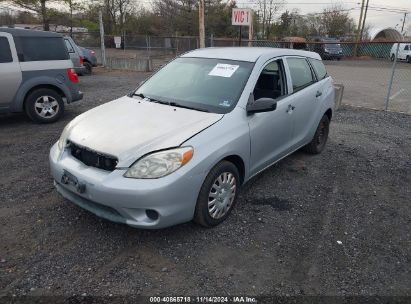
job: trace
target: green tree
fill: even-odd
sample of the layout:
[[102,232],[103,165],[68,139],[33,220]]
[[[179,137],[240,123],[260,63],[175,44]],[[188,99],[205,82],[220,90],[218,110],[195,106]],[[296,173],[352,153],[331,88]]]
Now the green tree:
[[46,5],[53,1],[51,0],[10,0],[11,3],[16,6],[27,10],[31,12],[37,13],[40,18],[43,25],[44,30],[48,31],[50,28],[49,9]]
[[354,28],[353,26],[354,22],[352,18],[349,15],[349,11],[345,10],[343,6],[339,5],[335,5],[331,7],[324,9],[321,16],[321,24],[324,31],[327,35],[334,37],[338,37],[345,36],[352,33]]

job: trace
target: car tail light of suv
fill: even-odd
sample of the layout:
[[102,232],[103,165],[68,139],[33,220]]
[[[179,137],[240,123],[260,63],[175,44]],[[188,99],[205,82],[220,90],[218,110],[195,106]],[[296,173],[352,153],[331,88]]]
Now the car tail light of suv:
[[69,68],[68,71],[68,77],[70,81],[74,83],[78,83],[79,81],[78,75],[77,74],[73,68]]
[[84,59],[81,55],[80,57],[80,65],[83,65],[84,61]]

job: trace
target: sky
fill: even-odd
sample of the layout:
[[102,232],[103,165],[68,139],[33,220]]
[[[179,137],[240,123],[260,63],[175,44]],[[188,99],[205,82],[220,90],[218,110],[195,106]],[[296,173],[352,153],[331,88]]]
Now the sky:
[[[411,0],[369,0],[369,9],[367,15],[366,23],[376,28],[385,27],[397,27],[397,29],[401,29],[404,13],[387,11],[387,9],[400,9],[409,11],[408,17],[406,19],[406,24],[405,29],[411,25]],[[286,0],[286,5],[284,9],[299,9],[301,14],[316,13],[320,12],[325,8],[333,5],[333,4],[341,4],[344,8],[349,9],[354,8],[354,10],[350,11],[350,15],[358,22],[360,14],[361,0],[349,0],[345,1],[339,0]],[[237,0],[238,6],[241,7],[245,7],[249,6],[251,2],[255,2],[255,0]],[[411,35],[411,31],[410,30],[407,34]]]
[[[407,19],[406,17],[405,30],[407,30],[411,25],[411,0],[369,0],[369,9],[367,15],[366,24],[370,25],[373,28],[377,28],[392,27],[400,30],[402,25],[402,20],[404,17],[404,12],[397,11],[399,10],[397,9],[409,11]],[[346,9],[354,9],[349,11],[350,15],[358,22],[360,12],[361,0],[285,0],[286,4],[283,9],[283,11],[286,9],[290,10],[299,9],[301,14],[316,13],[321,12],[324,8],[332,6],[334,4],[341,4]],[[259,0],[236,0],[238,7],[252,7],[250,3],[255,3]],[[135,1],[140,2],[145,6],[149,5],[151,0],[137,0]],[[411,35],[411,30],[409,30],[406,35]],[[397,10],[393,12],[388,10]]]

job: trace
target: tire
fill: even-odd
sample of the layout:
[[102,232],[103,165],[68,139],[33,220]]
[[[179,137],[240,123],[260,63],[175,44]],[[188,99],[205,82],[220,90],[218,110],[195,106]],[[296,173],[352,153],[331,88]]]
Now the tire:
[[85,75],[91,75],[92,73],[92,68],[93,70],[92,64],[88,62],[84,62],[83,64],[85,68],[84,76]]
[[407,56],[406,61],[408,62],[406,63],[411,63],[411,56]]
[[62,98],[59,93],[52,89],[37,89],[32,92],[26,97],[25,104],[25,111],[28,117],[33,121],[37,123],[51,123],[57,121],[61,117],[64,112],[64,103]]
[[[196,207],[193,221],[196,223],[205,227],[213,227],[221,223],[229,216],[236,202],[239,190],[240,184],[239,172],[237,168],[233,163],[226,161],[222,161],[211,169],[203,183],[197,199]],[[219,189],[219,185],[223,186]]]
[[324,149],[328,138],[330,121],[327,115],[324,115],[321,120],[317,128],[313,138],[310,143],[303,148],[304,150],[305,151],[311,154],[317,154],[321,153]]
[[391,56],[391,61],[394,61],[395,59],[395,55],[393,53]]

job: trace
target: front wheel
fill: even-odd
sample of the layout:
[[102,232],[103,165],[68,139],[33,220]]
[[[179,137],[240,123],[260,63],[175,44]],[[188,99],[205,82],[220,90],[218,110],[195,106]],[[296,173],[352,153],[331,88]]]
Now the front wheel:
[[322,152],[325,147],[328,138],[330,121],[327,115],[324,115],[321,120],[317,128],[313,138],[311,142],[303,148],[305,151],[311,154],[318,154]]
[[226,219],[230,213],[236,201],[240,184],[239,173],[237,168],[233,163],[226,161],[221,161],[208,174],[201,188],[197,201],[194,217],[194,222],[206,227],[212,227],[218,225]]
[[391,56],[391,61],[394,61],[395,59],[395,55],[393,53]]
[[51,123],[56,121],[60,118],[64,111],[64,102],[61,96],[55,90],[49,89],[44,88],[35,90],[28,95],[25,102],[25,111],[29,118],[33,121],[39,123]]

